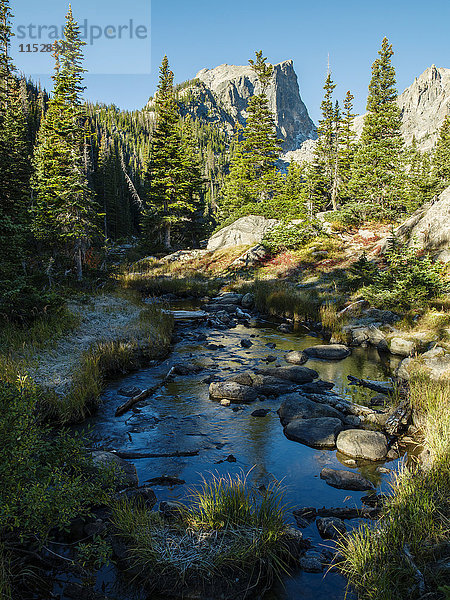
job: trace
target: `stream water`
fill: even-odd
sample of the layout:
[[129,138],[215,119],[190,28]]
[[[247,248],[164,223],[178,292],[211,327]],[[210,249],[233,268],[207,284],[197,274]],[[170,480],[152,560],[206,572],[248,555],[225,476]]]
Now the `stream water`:
[[[189,490],[210,473],[231,474],[251,471],[249,478],[256,485],[266,484],[275,478],[285,486],[287,503],[294,508],[307,506],[360,507],[363,493],[334,489],[319,478],[323,466],[342,468],[345,458],[332,451],[316,450],[289,440],[285,437],[276,411],[281,403],[275,398],[245,406],[236,412],[209,399],[207,377],[225,377],[247,370],[265,366],[268,354],[278,358],[270,365],[285,364],[283,356],[287,350],[300,350],[323,342],[302,329],[289,334],[278,332],[275,322],[256,328],[247,328],[242,325],[223,331],[208,328],[203,324],[188,323],[179,325],[176,330],[176,342],[170,356],[161,363],[123,378],[110,384],[103,395],[103,402],[97,415],[90,420],[91,436],[103,449],[140,452],[163,452],[199,450],[199,456],[132,460],[136,467],[141,485],[150,479],[164,475],[185,480],[185,485],[153,487],[158,500],[186,500]],[[384,381],[389,375],[389,365],[383,364],[376,350],[357,348],[343,361],[308,360],[307,366],[318,371],[321,379],[334,382],[336,390],[348,395],[347,375]],[[325,600],[354,598],[345,592],[346,582],[338,573],[310,574],[299,570],[270,591],[263,600]],[[143,389],[153,385],[163,378],[174,364],[192,362],[204,367],[200,373],[177,377],[161,389],[143,405],[117,419],[114,415],[117,406],[126,400],[119,393],[120,389],[136,387]],[[388,490],[390,473],[379,469],[380,463],[360,463],[356,469],[382,490]],[[103,572],[102,579],[107,578],[106,594],[119,600],[135,598],[134,592],[116,589],[114,568],[108,573]],[[314,546],[330,546],[330,542],[322,541],[313,522],[302,534],[312,540]],[[257,408],[271,409],[267,416],[258,418],[250,415]],[[244,337],[254,344],[246,350],[240,343]],[[396,470],[396,461],[385,465],[391,470]],[[237,462],[229,462],[224,459],[233,454]],[[348,527],[357,526],[357,522],[347,521]],[[275,349],[266,345],[275,344]]]

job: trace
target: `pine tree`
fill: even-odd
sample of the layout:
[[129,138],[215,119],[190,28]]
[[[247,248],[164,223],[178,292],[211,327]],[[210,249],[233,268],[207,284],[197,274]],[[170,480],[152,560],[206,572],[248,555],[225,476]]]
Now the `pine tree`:
[[241,137],[238,129],[235,135],[235,149],[231,162],[230,171],[225,188],[225,199],[224,212],[231,213],[234,209],[250,203],[262,203],[272,200],[279,190],[280,182],[277,172],[276,164],[281,152],[281,141],[277,137],[274,117],[270,109],[266,92],[273,73],[272,65],[266,64],[267,58],[263,57],[262,51],[256,51],[256,60],[249,59],[249,63],[256,74],[260,85],[260,93],[252,96],[247,107],[247,117],[246,124]]
[[338,105],[333,106],[333,92],[336,86],[333,81],[331,76],[331,72],[328,72],[323,89],[325,90],[324,98],[321,104],[321,109],[322,115],[317,130],[318,136],[318,140],[315,147],[313,167],[310,171],[311,182],[314,190],[315,202],[316,208],[322,208],[330,204],[335,211],[337,207],[338,177],[339,172],[338,153],[337,154],[340,125],[340,111]]
[[400,109],[396,103],[397,93],[395,87],[395,70],[391,62],[393,51],[388,39],[384,37],[378,59],[373,64],[367,106],[368,113],[365,118],[360,143],[354,159],[352,177],[349,183],[349,188],[355,201],[363,204],[366,214],[380,215],[398,208],[402,202],[402,154],[403,142],[400,131],[401,119]]
[[406,179],[406,203],[408,212],[412,212],[424,203],[431,199],[435,190],[437,181],[432,171],[429,152],[422,153],[417,147],[417,142],[414,135],[411,145],[404,154],[407,162]]
[[64,39],[55,45],[55,58],[54,91],[39,133],[34,159],[35,172],[34,185],[37,197],[34,212],[34,230],[37,237],[46,242],[55,255],[62,248],[74,259],[78,280],[82,280],[84,255],[90,244],[94,228],[95,215],[93,195],[88,185],[84,152],[85,139],[84,116],[81,101],[83,74],[82,62],[83,58],[82,47],[86,44],[80,38],[80,30],[69,7],[64,32]]
[[171,229],[178,223],[190,220],[195,209],[194,197],[199,187],[199,174],[197,161],[188,142],[183,141],[179,125],[179,110],[175,96],[173,81],[174,76],[169,67],[167,56],[165,56],[160,67],[160,75],[158,89],[155,100],[156,116],[156,126],[151,145],[151,155],[148,174],[149,186],[148,205],[145,216],[145,226],[148,234],[154,228],[161,230],[163,235],[163,244],[166,249],[171,249]]
[[436,180],[435,193],[439,194],[441,192],[450,185],[450,115],[447,115],[441,127],[433,156],[432,162],[433,174]]
[[343,112],[341,122],[339,146],[339,152],[340,174],[342,190],[342,197],[348,198],[347,186],[351,176],[351,169],[356,149],[356,133],[353,129],[354,119],[356,115],[353,112],[353,103],[354,97],[349,90],[346,94],[343,104]]
[[278,203],[280,208],[272,214],[276,218],[284,217],[303,218],[307,217],[306,196],[306,189],[304,167],[293,160],[289,165],[282,190],[280,194]]
[[26,245],[29,235],[29,222],[28,213],[30,197],[30,181],[29,148],[27,136],[27,124],[18,84],[14,76],[14,68],[9,55],[9,50],[11,31],[9,1],[4,0],[0,1],[0,257],[0,290],[1,304],[5,307],[15,304],[17,299],[24,296],[24,291],[27,281],[24,265],[26,257]]

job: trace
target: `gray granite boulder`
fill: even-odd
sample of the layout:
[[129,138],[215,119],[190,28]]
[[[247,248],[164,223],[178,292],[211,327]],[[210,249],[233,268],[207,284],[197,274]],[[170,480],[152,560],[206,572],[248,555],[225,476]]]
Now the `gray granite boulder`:
[[218,400],[225,399],[238,403],[247,403],[255,401],[257,398],[257,392],[252,387],[244,385],[231,381],[225,381],[223,382],[214,382],[209,385],[209,392],[210,398]]
[[301,365],[308,361],[308,357],[304,352],[300,351],[289,351],[284,357],[285,361],[289,363],[297,365]]
[[281,397],[282,403],[280,407],[277,411],[281,422],[284,426],[294,419],[308,419],[326,417],[331,417],[343,420],[343,414],[334,408],[328,405],[315,402],[297,393],[292,393]]
[[382,433],[374,431],[369,431],[354,429],[350,429],[339,433],[336,444],[339,451],[346,455],[356,458],[369,460],[373,461],[382,460],[387,457],[388,451],[387,437]]
[[279,222],[274,219],[266,219],[265,217],[254,215],[250,215],[241,218],[228,226],[223,228],[213,235],[208,241],[207,250],[212,251],[222,248],[233,246],[245,246],[259,244],[267,233],[273,229]]

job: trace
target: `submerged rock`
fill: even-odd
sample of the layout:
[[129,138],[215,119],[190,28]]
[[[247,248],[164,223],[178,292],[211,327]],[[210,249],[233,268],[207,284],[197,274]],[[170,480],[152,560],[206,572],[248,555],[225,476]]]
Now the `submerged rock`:
[[268,414],[270,413],[270,409],[257,409],[251,413],[251,416],[256,417],[264,417]]
[[332,344],[328,345],[319,345],[308,348],[303,351],[307,356],[311,358],[315,358],[327,360],[341,360],[347,357],[351,354],[351,350],[347,346],[339,344]]
[[255,370],[257,374],[266,375],[280,379],[282,379],[300,384],[305,383],[309,383],[318,377],[318,373],[314,370],[300,366],[290,366],[286,367],[268,368]]
[[253,344],[250,340],[246,339],[242,339],[240,342],[240,345],[244,348],[250,348]]
[[323,570],[323,566],[324,558],[322,554],[314,550],[310,550],[305,553],[301,558],[299,562],[300,567],[306,572],[313,573],[321,573]]
[[338,489],[361,491],[371,490],[375,488],[372,483],[366,479],[360,474],[356,472],[343,470],[337,470],[325,467],[322,470],[319,477],[324,480],[329,485]]
[[386,436],[381,432],[350,429],[340,433],[337,439],[337,447],[339,451],[346,455],[356,458],[364,459],[373,461],[382,460],[388,455],[388,446]]
[[282,333],[291,333],[293,330],[293,326],[289,324],[285,323],[280,325],[276,328]]
[[311,447],[316,448],[334,449],[336,446],[336,438],[338,434],[342,429],[342,423],[340,419],[327,417],[307,419],[298,418],[290,421],[284,429],[284,433],[287,438],[291,440],[296,441]]
[[335,517],[321,517],[316,520],[316,525],[320,535],[323,539],[327,539],[334,540],[338,539],[347,532],[346,526],[344,522],[340,519]]

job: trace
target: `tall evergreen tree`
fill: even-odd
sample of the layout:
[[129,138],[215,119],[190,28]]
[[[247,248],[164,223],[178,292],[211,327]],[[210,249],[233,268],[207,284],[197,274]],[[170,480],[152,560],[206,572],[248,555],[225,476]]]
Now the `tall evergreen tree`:
[[63,248],[74,260],[78,279],[82,280],[84,255],[91,242],[91,237],[94,229],[95,211],[92,191],[88,187],[84,149],[85,143],[84,114],[81,100],[83,76],[84,70],[82,66],[83,55],[82,48],[85,44],[80,37],[80,31],[69,6],[64,31],[64,39],[55,44],[55,58],[54,91],[39,133],[34,159],[35,172],[34,183],[36,194],[36,201],[34,209],[34,230],[37,237],[46,242],[55,255]]
[[256,74],[260,85],[260,93],[252,96],[247,107],[247,121],[240,140],[239,129],[236,134],[235,149],[231,162],[230,173],[225,186],[225,201],[224,212],[230,213],[235,209],[249,203],[263,203],[271,200],[279,189],[280,182],[277,172],[276,163],[281,153],[281,141],[277,137],[274,116],[270,109],[267,94],[267,89],[273,73],[273,66],[266,63],[267,59],[261,51],[256,51],[256,60],[250,59],[249,63]]
[[435,189],[438,194],[450,185],[450,115],[447,115],[441,127],[433,156],[432,163],[433,176],[436,180],[436,187]]
[[167,56],[165,56],[160,67],[160,75],[158,89],[155,99],[156,119],[156,126],[151,144],[149,170],[148,176],[149,184],[148,206],[146,211],[145,222],[147,231],[157,228],[162,232],[162,241],[166,249],[171,249],[171,232],[174,225],[181,222],[191,221],[195,207],[194,196],[199,190],[199,165],[187,139],[183,141],[179,125],[179,110],[175,95],[173,83],[174,76],[169,67]]
[[353,103],[354,97],[348,89],[343,104],[343,111],[341,123],[339,146],[339,152],[340,174],[342,190],[342,197],[348,198],[347,186],[351,176],[351,169],[356,149],[356,133],[353,128],[354,119],[356,115],[353,112]]
[[333,81],[329,70],[323,88],[325,92],[321,107],[322,115],[317,130],[318,136],[318,140],[315,146],[313,168],[310,170],[311,182],[313,184],[316,208],[325,207],[330,204],[335,211],[337,207],[338,175],[339,171],[338,156],[337,152],[340,126],[340,112],[338,105],[334,106],[333,101],[333,92],[336,86]]
[[402,202],[402,156],[403,140],[400,132],[401,118],[400,110],[396,102],[397,94],[395,86],[395,70],[391,62],[393,50],[387,38],[383,38],[379,56],[373,64],[367,104],[367,110],[360,142],[354,161],[352,177],[349,183],[349,188],[354,200],[364,205],[366,213],[381,215],[384,211],[396,209]]
[[18,84],[14,76],[14,68],[9,53],[11,30],[10,21],[11,15],[8,0],[0,0],[0,7],[0,258],[0,307],[5,308],[13,306],[20,297],[24,295],[24,288],[28,284],[24,267],[26,255],[26,245],[29,235],[29,221],[28,214],[30,194],[30,183],[29,146],[27,136],[27,124]]

